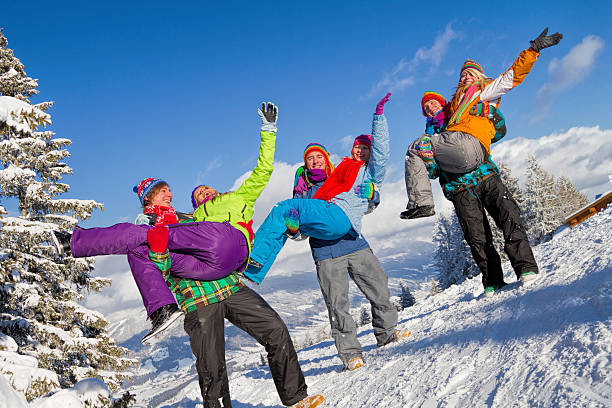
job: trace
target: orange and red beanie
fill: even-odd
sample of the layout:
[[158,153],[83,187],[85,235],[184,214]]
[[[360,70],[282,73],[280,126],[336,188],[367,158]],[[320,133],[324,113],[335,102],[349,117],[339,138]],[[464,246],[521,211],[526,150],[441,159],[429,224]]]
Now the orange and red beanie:
[[303,157],[304,159],[304,164],[306,161],[306,157],[315,150],[323,154],[326,162],[326,173],[328,176],[333,172],[334,168],[333,164],[330,161],[329,157],[329,153],[323,144],[316,143],[310,143],[305,148]]
[[138,185],[133,187],[133,190],[137,195],[142,205],[144,205],[144,200],[146,197],[157,184],[162,183],[168,184],[165,181],[157,178],[148,178],[141,181]]
[[425,103],[429,101],[430,100],[435,100],[439,102],[442,106],[444,108],[446,104],[446,101],[442,95],[438,93],[430,91],[427,91],[423,96],[421,102],[422,111],[423,115],[427,117],[427,115],[424,109]]

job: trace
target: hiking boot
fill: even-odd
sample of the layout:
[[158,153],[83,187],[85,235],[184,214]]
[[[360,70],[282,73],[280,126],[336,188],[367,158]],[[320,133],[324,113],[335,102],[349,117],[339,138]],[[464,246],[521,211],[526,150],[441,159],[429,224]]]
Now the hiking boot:
[[51,236],[51,241],[58,255],[71,256],[71,250],[70,246],[71,238],[72,234],[70,232],[60,231],[52,231]]
[[363,357],[357,356],[352,358],[347,362],[347,363],[345,367],[346,370],[350,371],[354,371],[358,369],[359,368],[364,366],[364,362],[362,358]]
[[152,327],[148,333],[141,340],[142,344],[145,344],[169,327],[184,314],[175,303],[165,305],[151,313],[150,318],[152,323]]
[[411,332],[407,330],[397,330],[396,328],[395,334],[390,337],[386,341],[386,342],[381,344],[377,344],[377,347],[382,347],[395,342],[402,340],[411,335]]
[[520,280],[522,285],[525,285],[537,279],[538,275],[536,272],[532,271],[526,271],[528,272],[523,272],[520,276]]
[[411,332],[408,330],[396,330],[396,332],[395,341],[399,341],[402,340],[411,335]]
[[324,402],[324,398],[322,395],[318,394],[316,395],[307,397],[302,400],[291,406],[293,408],[313,408],[318,406],[322,403]]
[[400,215],[400,219],[413,219],[432,216],[435,215],[434,205],[424,205],[426,206],[421,206],[403,211]]

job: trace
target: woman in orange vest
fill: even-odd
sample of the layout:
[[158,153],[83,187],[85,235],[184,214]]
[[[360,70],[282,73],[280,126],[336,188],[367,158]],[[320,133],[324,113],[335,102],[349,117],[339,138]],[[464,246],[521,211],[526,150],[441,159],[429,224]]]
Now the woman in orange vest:
[[[450,118],[445,131],[439,134],[427,135],[409,149],[406,156],[406,182],[409,204],[401,218],[410,219],[433,215],[433,198],[424,159],[434,159],[439,167],[450,179],[459,178],[473,171],[489,159],[491,142],[495,134],[495,128],[487,113],[491,105],[498,106],[501,97],[521,83],[532,68],[541,50],[558,44],[562,37],[559,33],[547,35],[549,29],[545,29],[531,44],[530,48],[522,51],[511,67],[494,80],[486,77],[481,66],[473,60],[466,60],[460,71],[460,78],[448,112]],[[492,295],[494,291],[505,285],[499,255],[494,248],[491,229],[487,220],[485,210],[489,213],[503,233],[505,241],[504,249],[510,260],[517,277],[524,283],[535,280],[539,271],[520,218],[520,209],[496,172],[470,186],[454,192],[448,197],[453,203],[467,242],[470,246],[473,257],[483,274],[482,278],[486,296]]]

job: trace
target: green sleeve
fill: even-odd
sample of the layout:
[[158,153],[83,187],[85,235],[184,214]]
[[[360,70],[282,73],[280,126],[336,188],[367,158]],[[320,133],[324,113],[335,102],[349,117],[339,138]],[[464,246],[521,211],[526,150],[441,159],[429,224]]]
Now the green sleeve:
[[276,133],[261,131],[260,134],[261,140],[259,154],[257,162],[257,166],[253,169],[252,173],[240,186],[235,193],[241,196],[245,203],[253,206],[255,202],[267,184],[273,171],[273,165],[275,146]]

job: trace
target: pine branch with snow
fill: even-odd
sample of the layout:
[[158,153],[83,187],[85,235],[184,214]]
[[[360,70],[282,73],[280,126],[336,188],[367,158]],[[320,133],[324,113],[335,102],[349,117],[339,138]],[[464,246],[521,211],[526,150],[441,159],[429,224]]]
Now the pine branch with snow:
[[[69,190],[69,185],[62,182],[62,178],[74,171],[64,162],[70,155],[67,149],[72,142],[68,139],[55,137],[55,132],[40,129],[52,123],[48,112],[53,102],[43,102],[32,106],[27,98],[37,94],[37,81],[27,77],[22,64],[7,47],[7,42],[0,30],[0,148],[0,199],[4,197],[16,200],[18,216],[9,216],[4,206],[0,212],[0,332],[13,339],[16,349],[13,354],[30,357],[28,365],[0,367],[3,373],[16,371],[24,375],[12,377],[11,384],[16,388],[23,386],[22,390],[29,400],[59,388],[69,387],[88,377],[100,377],[113,391],[129,375],[127,371],[135,362],[127,357],[127,349],[120,347],[105,332],[108,323],[101,314],[85,308],[78,303],[88,293],[110,285],[110,280],[91,277],[94,266],[94,258],[77,259],[57,254],[50,244],[52,232],[56,230],[70,230],[81,220],[87,219],[95,209],[102,209],[102,204],[89,200],[59,198]],[[29,381],[17,381],[26,377]]]

